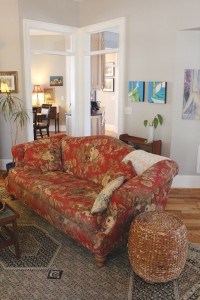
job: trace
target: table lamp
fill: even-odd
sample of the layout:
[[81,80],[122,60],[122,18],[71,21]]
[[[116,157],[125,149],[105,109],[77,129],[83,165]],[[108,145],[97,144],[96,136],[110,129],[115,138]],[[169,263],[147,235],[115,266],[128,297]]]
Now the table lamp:
[[38,93],[42,93],[43,92],[40,86],[41,85],[34,85],[33,93],[37,93],[37,105],[41,104],[40,103]]

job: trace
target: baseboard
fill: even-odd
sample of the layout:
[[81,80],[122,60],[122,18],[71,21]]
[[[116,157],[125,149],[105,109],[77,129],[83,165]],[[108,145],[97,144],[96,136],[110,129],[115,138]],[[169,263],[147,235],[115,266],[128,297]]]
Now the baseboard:
[[[66,125],[60,125],[59,127],[59,131],[62,132],[66,132]],[[54,132],[55,130],[55,125],[50,125],[49,129],[51,131],[49,132]]]
[[105,124],[105,130],[116,132],[116,126],[111,124]]
[[200,188],[200,176],[196,175],[198,176],[182,175],[177,175],[173,180],[172,187],[175,188]]

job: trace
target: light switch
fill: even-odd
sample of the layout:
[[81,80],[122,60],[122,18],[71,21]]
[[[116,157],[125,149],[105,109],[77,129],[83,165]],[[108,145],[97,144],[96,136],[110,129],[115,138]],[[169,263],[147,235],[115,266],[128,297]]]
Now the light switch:
[[198,148],[197,161],[196,172],[199,173],[200,173],[200,146],[199,144]]

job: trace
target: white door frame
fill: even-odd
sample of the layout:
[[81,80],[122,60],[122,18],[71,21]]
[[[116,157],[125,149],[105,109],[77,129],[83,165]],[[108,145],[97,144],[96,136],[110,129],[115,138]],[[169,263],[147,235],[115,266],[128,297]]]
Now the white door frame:
[[[82,38],[82,44],[86,43],[88,39],[88,35],[92,33],[104,31],[108,30],[112,28],[117,28],[119,33],[119,48],[117,49],[118,57],[118,68],[119,72],[118,83],[118,97],[116,105],[117,113],[117,130],[118,134],[124,133],[124,97],[125,89],[124,91],[125,73],[125,18],[123,17],[104,22],[95,24],[81,28],[83,37]],[[83,59],[82,66],[83,70],[82,74],[84,79],[81,86],[82,92],[81,91],[82,97],[82,102],[83,106],[81,111],[84,112],[84,117],[82,114],[83,122],[82,128],[84,128],[84,134],[89,136],[90,132],[90,105],[89,101],[90,93],[90,73],[85,66],[84,61],[89,63],[88,58],[87,58],[91,53],[86,51],[82,53]],[[109,50],[97,51],[96,50],[96,54],[103,54],[107,53],[116,52],[116,49]]]
[[[77,116],[76,115],[76,103],[75,98],[76,100],[77,81],[75,80],[76,74],[76,48],[77,40],[76,42],[77,36],[77,28],[69,26],[65,26],[56,24],[37,21],[25,19],[23,21],[23,27],[24,49],[24,64],[25,86],[25,92],[26,106],[29,111],[32,111],[32,93],[31,70],[31,52],[32,52],[30,40],[30,30],[32,29],[41,30],[58,33],[67,33],[72,35],[71,44],[72,42],[72,48],[69,53],[69,51],[43,51],[39,49],[34,49],[34,51],[37,51],[43,54],[56,55],[63,55],[67,57],[71,56],[72,57],[70,65],[70,83],[69,81],[71,93],[70,97],[72,116]],[[30,122],[28,123],[27,134],[28,141],[34,140],[33,139],[32,113],[30,116]],[[75,121],[73,117],[73,134],[76,134],[75,129]]]

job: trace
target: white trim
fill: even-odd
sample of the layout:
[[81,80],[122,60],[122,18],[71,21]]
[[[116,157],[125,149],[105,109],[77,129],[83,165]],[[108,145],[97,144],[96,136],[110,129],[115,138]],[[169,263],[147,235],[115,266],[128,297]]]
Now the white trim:
[[105,128],[106,130],[116,132],[116,126],[112,124],[105,124]]
[[[84,45],[88,47],[87,35],[98,32],[106,31],[110,28],[117,28],[119,33],[119,48],[110,50],[110,49],[92,52],[88,51],[85,51],[85,63],[88,55],[94,54],[111,53],[115,52],[118,53],[118,81],[115,86],[118,86],[118,91],[116,91],[116,95],[119,95],[116,98],[116,110],[117,114],[115,119],[116,119],[116,130],[118,134],[124,133],[124,99],[126,98],[125,93],[124,85],[125,79],[125,16],[120,18],[114,19],[104,22],[87,26],[81,28],[84,38]],[[83,91],[82,95],[84,95],[84,101],[83,99],[84,107],[83,109],[84,113],[84,122],[83,126],[85,130],[85,134],[88,135],[90,126],[89,121],[90,120],[89,116],[90,112],[89,101],[86,100],[89,99],[89,90],[84,83]],[[84,78],[88,84],[90,78],[87,78],[89,73],[87,71],[84,67]]]
[[42,54],[51,55],[66,56],[74,56],[74,53],[72,52],[61,51],[57,51],[53,50],[54,51],[48,50],[32,49],[31,48],[31,53],[35,54],[39,54],[44,55]]
[[174,177],[172,185],[172,188],[200,188],[200,176],[184,175],[178,175]]

